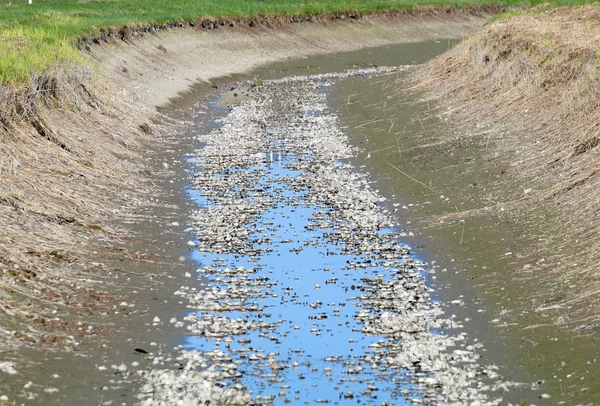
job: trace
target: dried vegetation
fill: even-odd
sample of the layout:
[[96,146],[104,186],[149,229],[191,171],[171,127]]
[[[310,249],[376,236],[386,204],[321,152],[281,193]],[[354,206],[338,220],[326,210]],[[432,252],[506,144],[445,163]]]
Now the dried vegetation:
[[[524,238],[539,248],[538,261],[531,267],[515,275],[515,283],[528,283],[537,314],[551,316],[551,320],[540,323],[563,325],[584,330],[597,327],[600,320],[600,201],[600,7],[582,7],[530,12],[489,24],[485,30],[462,43],[450,52],[429,63],[419,74],[420,82],[451,107],[448,113],[462,130],[461,137],[485,137],[496,154],[511,163],[507,179],[520,185],[519,189],[507,195],[496,195],[496,201],[506,209],[505,216],[512,222],[524,224],[531,231]],[[452,216],[479,215],[475,213],[459,213]]]
[[85,317],[95,312],[112,310],[111,297],[98,286],[103,267],[93,261],[94,254],[106,241],[121,238],[107,220],[124,212],[123,207],[130,207],[141,195],[144,180],[135,176],[139,166],[133,159],[148,135],[135,125],[145,118],[143,110],[134,118],[131,107],[105,84],[101,83],[97,74],[72,66],[63,66],[33,77],[28,85],[17,88],[6,86],[0,88],[0,340],[0,346],[16,344],[20,341],[31,344],[42,341],[64,343],[65,336],[74,333],[78,317]]

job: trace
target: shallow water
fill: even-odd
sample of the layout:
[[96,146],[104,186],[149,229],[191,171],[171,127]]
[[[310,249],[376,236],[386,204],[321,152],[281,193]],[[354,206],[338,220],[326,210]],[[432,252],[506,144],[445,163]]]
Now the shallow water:
[[[360,326],[354,319],[355,306],[359,303],[353,286],[362,284],[360,279],[346,268],[348,259],[355,262],[361,261],[360,257],[343,255],[339,246],[319,242],[328,230],[309,231],[310,219],[319,208],[302,201],[302,195],[296,194],[283,184],[278,183],[278,179],[297,176],[297,172],[286,168],[288,160],[284,157],[268,164],[267,174],[256,187],[273,187],[273,198],[280,200],[277,205],[264,213],[254,226],[265,231],[254,234],[255,238],[272,241],[255,246],[259,250],[270,249],[258,258],[247,255],[226,255],[194,253],[193,257],[200,267],[217,262],[219,267],[243,267],[256,271],[254,278],[267,278],[271,287],[265,295],[252,298],[252,305],[263,310],[254,314],[242,311],[220,313],[220,315],[233,318],[242,317],[256,322],[258,318],[267,323],[274,322],[277,327],[266,334],[253,331],[235,337],[237,341],[229,345],[223,342],[217,347],[222,351],[230,350],[236,355],[232,358],[245,362],[249,354],[260,349],[266,353],[277,353],[279,359],[293,366],[276,374],[271,383],[262,377],[269,373],[261,369],[259,374],[242,381],[251,391],[268,397],[275,395],[274,405],[284,403],[286,399],[298,402],[327,400],[333,403],[347,393],[362,393],[367,389],[368,381],[379,381],[378,400],[389,399],[397,386],[393,383],[401,377],[384,377],[374,373],[368,365],[362,374],[361,383],[351,382],[351,376],[346,371],[354,364],[361,364],[369,345],[384,340],[362,334]],[[184,342],[185,349],[212,350],[216,343],[203,337],[187,336]],[[246,362],[239,367],[246,373],[256,367]],[[323,303],[314,309],[305,305]],[[224,289],[228,285],[216,284]],[[284,388],[291,385],[290,391]],[[366,404],[373,402],[365,399]]]
[[[191,123],[186,133],[168,141],[164,149],[148,159],[153,170],[160,174],[164,161],[171,167],[157,178],[164,196],[157,196],[163,203],[139,212],[144,224],[133,225],[141,237],[135,249],[160,256],[159,261],[117,263],[120,270],[106,280],[107,288],[130,294],[133,308],[124,307],[119,314],[93,321],[116,332],[108,336],[86,337],[71,353],[41,353],[34,350],[12,355],[21,365],[21,375],[0,380],[0,390],[25,404],[134,404],[142,383],[137,371],[149,368],[171,368],[171,348],[207,351],[217,348],[229,355],[243,375],[226,380],[226,385],[239,381],[255,394],[274,395],[273,403],[299,402],[380,403],[388,398],[394,404],[424,399],[432,393],[418,388],[417,381],[427,378],[427,372],[401,367],[381,367],[382,354],[396,351],[399,340],[382,334],[363,334],[364,322],[354,316],[372,305],[370,301],[391,277],[405,278],[404,264],[370,266],[364,252],[346,251],[331,229],[311,226],[327,219],[327,209],[294,181],[300,170],[293,164],[298,155],[272,143],[254,152],[253,175],[260,190],[256,202],[268,200],[252,231],[254,253],[201,252],[187,242],[201,243],[193,233],[195,210],[217,207],[208,190],[194,189],[190,179],[203,161],[189,152],[207,146],[193,138],[221,127],[219,120],[228,114],[233,94],[225,91],[224,98],[201,99],[201,95],[212,90],[200,84],[195,91],[185,95],[170,113]],[[410,277],[437,289],[430,298],[432,305],[443,304],[447,315],[456,314],[460,320],[470,319],[460,331],[467,332],[464,348],[475,339],[486,346],[479,349],[483,364],[499,364],[505,377],[528,383],[557,376],[554,386],[542,386],[558,401],[560,379],[566,382],[572,359],[583,365],[589,358],[589,350],[577,352],[564,366],[547,356],[580,344],[549,345],[550,333],[508,331],[493,321],[505,307],[512,311],[499,319],[514,321],[512,310],[498,298],[521,294],[499,276],[501,261],[489,261],[510,251],[511,233],[496,222],[451,223],[441,231],[421,225],[422,209],[441,213],[465,194],[464,207],[474,206],[477,189],[471,195],[458,188],[441,199],[437,182],[461,176],[484,176],[470,171],[446,172],[460,158],[444,155],[415,162],[409,153],[391,154],[398,141],[384,135],[403,130],[402,145],[408,149],[433,140],[422,134],[418,112],[430,110],[428,105],[402,106],[402,97],[389,91],[394,80],[382,77],[347,78],[319,91],[344,124],[351,127],[352,142],[363,149],[352,157],[338,158],[337,164],[354,163],[353,170],[369,174],[388,201],[378,203],[379,210],[395,211],[393,224],[376,231],[402,247],[406,241],[416,248],[409,253],[418,266]],[[203,337],[170,324],[171,317],[194,324],[200,311],[181,296],[173,296],[183,285],[201,292],[209,283],[222,289],[232,285],[233,277],[224,271],[243,266],[239,281],[264,284],[243,302],[258,310],[228,309],[220,314],[241,319],[251,325],[268,324],[268,332],[250,329],[230,340]],[[338,72],[355,67],[420,63],[450,47],[444,40],[422,44],[412,44],[277,64],[250,74],[250,82],[258,75],[266,81],[294,74]],[[553,403],[524,388],[511,388],[504,400]],[[398,174],[386,161],[435,189],[436,193]],[[453,333],[451,329],[430,327],[432,337]],[[217,82],[222,92],[240,77]],[[270,142],[277,137],[278,129],[272,127]],[[429,172],[446,176],[420,177]],[[372,307],[370,317],[383,312]],[[136,353],[135,348],[147,350],[150,354]],[[419,259],[427,260],[432,266],[420,264]],[[359,375],[350,371],[360,365]],[[448,303],[458,299],[466,305]],[[140,276],[152,272],[156,278]],[[127,372],[117,370],[124,363]],[[258,359],[247,362],[253,353]]]
[[[349,161],[357,150],[349,146],[347,136],[338,125],[338,117],[327,105],[329,86],[350,76],[391,76],[406,67],[361,70],[342,74],[269,80],[250,91],[246,99],[229,111],[211,131],[197,137],[202,146],[191,161],[196,167],[188,194],[198,207],[192,216],[195,240],[189,241],[198,270],[175,294],[188,300],[189,311],[180,326],[189,330],[173,359],[164,361],[165,368],[144,373],[144,404],[168,404],[174,397],[184,403],[201,396],[200,400],[215,403],[373,403],[490,402],[497,405],[501,395],[489,393],[513,383],[502,381],[494,365],[478,363],[483,345],[463,332],[462,322],[442,309],[462,304],[461,299],[446,304],[434,298],[426,284],[428,269],[416,259],[402,239],[410,234],[399,229],[383,203],[385,199],[372,189],[366,175]],[[193,383],[202,377],[206,389],[198,390]]]
[[[397,397],[397,383],[404,377],[382,374],[371,370],[371,365],[367,364],[359,382],[348,372],[352,365],[365,365],[364,358],[371,344],[385,345],[385,338],[364,335],[354,317],[356,309],[360,304],[356,287],[361,285],[361,275],[347,269],[348,261],[364,262],[365,258],[354,255],[345,255],[340,246],[327,243],[325,235],[334,229],[320,229],[316,231],[311,219],[319,207],[304,201],[304,194],[293,191],[282,179],[296,177],[301,173],[288,168],[293,159],[280,151],[269,151],[264,158],[266,162],[260,165],[266,174],[254,188],[271,190],[270,198],[277,201],[276,205],[265,212],[252,227],[262,231],[253,234],[253,238],[269,241],[255,246],[256,250],[266,250],[261,256],[232,254],[224,255],[194,252],[193,258],[201,267],[215,263],[221,267],[254,269],[254,278],[268,278],[270,288],[266,294],[251,299],[253,307],[261,308],[262,312],[219,312],[222,316],[274,323],[276,327],[267,335],[252,331],[236,337],[237,343],[220,343],[216,346],[222,351],[232,350],[234,358],[243,362],[239,369],[248,374],[253,366],[244,364],[249,352],[277,353],[279,359],[293,366],[276,374],[268,384],[263,377],[267,372],[254,373],[242,382],[249,390],[267,397],[275,396],[274,404],[284,403],[287,399],[295,402],[340,401],[354,402],[347,393],[361,393],[377,380],[378,392],[374,400],[364,400],[365,404]],[[188,336],[184,341],[185,349],[212,350],[216,343],[204,337]],[[198,199],[196,191],[189,191],[203,209],[212,205],[206,198]],[[370,271],[386,274],[388,269],[375,268]],[[383,234],[396,231],[384,228]],[[227,285],[215,284],[226,290]]]
[[[342,123],[348,127],[354,143],[363,149],[355,158],[372,176],[384,196],[403,203],[394,214],[402,221],[409,221],[416,235],[408,240],[422,258],[435,264],[439,294],[447,298],[462,296],[468,306],[456,310],[458,316],[471,319],[465,328],[486,343],[487,356],[506,367],[506,375],[514,380],[532,383],[533,391],[512,390],[506,397],[515,403],[554,404],[597,403],[600,396],[596,382],[600,377],[600,369],[594,361],[597,350],[597,342],[554,326],[543,326],[547,322],[532,310],[532,284],[522,276],[532,264],[545,259],[539,255],[535,241],[524,243],[524,236],[538,233],[550,219],[544,212],[519,224],[507,221],[496,202],[522,196],[523,188],[504,179],[507,161],[485,137],[456,137],[456,130],[448,121],[452,116],[424,98],[418,89],[414,89],[406,76],[390,80],[375,78],[353,78],[339,83],[334,89],[334,99],[340,110]],[[460,212],[462,215],[445,219],[437,217]],[[548,400],[539,397],[543,394],[552,395]]]

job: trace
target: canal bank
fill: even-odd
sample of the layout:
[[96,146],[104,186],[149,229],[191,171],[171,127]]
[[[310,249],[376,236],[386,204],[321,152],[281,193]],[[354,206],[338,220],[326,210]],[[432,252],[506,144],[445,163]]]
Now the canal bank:
[[[153,296],[152,301],[156,303],[155,307],[147,307],[153,310],[143,311],[144,315],[140,315],[140,320],[138,324],[134,323],[126,324],[122,325],[122,331],[134,331],[143,332],[146,336],[142,342],[142,340],[136,341],[141,343],[147,343],[147,345],[142,345],[134,347],[132,351],[131,347],[134,345],[128,344],[125,346],[123,352],[119,351],[107,351],[110,355],[110,357],[117,355],[120,362],[112,361],[108,361],[115,358],[108,358],[97,366],[102,367],[106,367],[105,371],[109,371],[102,373],[120,376],[122,375],[127,376],[131,375],[125,375],[131,373],[125,371],[129,371],[136,366],[132,364],[136,362],[141,365],[143,359],[145,363],[146,362],[150,361],[153,362],[154,356],[149,360],[143,352],[137,350],[135,349],[140,349],[146,352],[156,355],[157,351],[152,348],[158,346],[162,339],[159,340],[161,333],[162,334],[168,330],[166,327],[166,320],[170,321],[169,315],[176,318],[175,324],[179,321],[180,313],[177,312],[171,309],[167,306],[163,306],[164,300],[166,300],[170,303],[172,303],[172,299],[170,296],[162,299],[158,296]],[[125,379],[130,382],[123,382],[120,378],[116,380],[117,384],[112,387],[109,385],[102,385],[95,387],[99,390],[104,390],[103,388],[106,386],[106,388],[109,393],[113,390],[122,391],[124,387],[128,387],[129,396],[136,394],[135,387],[140,382],[132,377]],[[447,237],[454,238],[458,239],[459,243],[461,240],[463,243],[469,239],[471,234],[466,233],[470,231],[474,231],[466,227],[464,229],[464,233],[459,218],[457,227],[447,234]],[[182,156],[175,154],[169,159],[163,159],[162,162],[158,162],[157,168],[163,168],[161,169],[157,169],[157,173],[160,170],[169,170],[174,167],[173,163],[179,161],[178,156]],[[407,171],[400,166],[390,161],[397,169],[394,168],[388,164],[385,164],[394,170],[394,171],[399,173],[397,168],[408,174],[413,178],[422,182],[420,186],[428,190],[427,187],[428,186],[435,189],[433,183],[431,184],[425,181],[420,180],[420,177],[414,175],[417,174],[412,174]],[[155,290],[154,286],[146,284],[140,285],[138,289],[133,288],[124,283],[123,288],[128,290],[132,295],[137,295],[141,292],[145,292],[149,291],[148,286]],[[533,347],[538,348],[537,344],[538,340],[537,337],[532,337],[524,336],[520,338],[524,344],[530,345]],[[193,246],[187,244],[187,242],[191,240],[191,236],[184,233],[184,236],[180,235],[176,238],[181,242],[185,243],[183,251],[184,252],[188,250]],[[419,127],[422,125],[426,128],[429,124],[425,122],[423,117],[419,114],[415,122],[415,118],[409,119],[408,121]],[[170,254],[175,261],[170,262],[166,262],[169,269],[178,269],[188,265],[183,265],[179,266],[174,264],[179,263],[179,258],[174,254]],[[303,70],[310,69],[316,67],[311,63],[303,63],[298,65],[295,67]],[[485,236],[489,230],[492,230],[498,228],[498,224],[496,223],[489,227],[479,227],[483,230],[482,233]],[[534,392],[532,399],[537,403],[543,402],[543,400],[538,399],[539,395],[547,392],[537,391],[539,392]],[[427,258],[428,255],[425,247],[419,257],[423,256],[422,260],[423,259],[428,259],[429,263],[430,262],[437,259],[431,259]],[[352,97],[349,101],[346,95],[346,105],[351,106],[357,102],[357,99],[352,100]],[[183,220],[179,221],[176,217],[172,217],[174,221],[170,222],[172,227],[174,223],[185,224]],[[141,234],[146,235],[151,235],[153,232],[149,230],[143,231],[145,229],[142,229]],[[110,395],[106,395],[106,402],[110,402],[116,391]],[[190,275],[194,269],[190,265],[190,268],[186,268],[183,274],[185,279],[185,273],[190,271]],[[445,192],[443,200],[450,199],[447,201],[455,201]],[[44,401],[47,403],[52,395],[50,393],[45,395]],[[155,244],[156,242],[154,238],[151,238],[144,242]],[[410,203],[402,205],[406,205],[406,207],[410,208],[419,203],[419,200],[415,200],[416,203],[412,203],[414,205],[410,207]],[[476,307],[477,310],[483,310],[485,311],[477,314],[484,314],[487,310],[483,307]],[[457,304],[456,312],[461,311],[460,300]],[[251,74],[253,82],[256,79],[257,75],[261,75],[259,70],[259,74]],[[570,373],[565,373],[564,379],[570,379],[574,376],[572,374],[571,377],[567,377]],[[166,214],[168,213],[164,213],[159,215],[160,217],[171,218]],[[172,344],[166,344],[162,343],[163,348],[169,348]],[[392,209],[398,209],[409,210],[404,208],[400,206],[397,206]],[[170,287],[175,287],[177,283],[179,283],[182,281],[178,281],[171,285],[167,285]],[[552,394],[552,401],[556,400],[558,395]],[[425,101],[425,107],[421,106],[420,108],[428,109],[432,106],[427,107],[427,103]],[[360,122],[356,124],[358,126],[363,125],[365,122],[361,120]],[[390,132],[390,127],[386,127],[385,131],[389,131],[390,133],[395,129],[393,128]],[[161,227],[164,227],[170,225],[168,223],[164,223]],[[159,321],[155,322],[153,317],[158,317]],[[533,374],[535,380],[540,375]],[[157,286],[161,284],[161,282],[154,282]],[[122,365],[126,365],[126,370],[121,370],[123,369]],[[406,178],[406,176],[401,174],[399,177]],[[451,298],[454,294],[448,294],[448,297]],[[557,389],[560,393],[560,385],[558,385]],[[168,275],[164,275],[164,278],[169,279]],[[173,338],[176,338],[177,333],[173,334]],[[475,319],[475,317],[471,316],[465,316],[467,317]],[[402,236],[407,239],[411,235],[407,235],[406,237]],[[424,245],[426,243],[416,244],[417,245]],[[543,391],[547,386],[542,386]],[[267,77],[264,73],[261,77]],[[373,154],[375,150],[369,150]],[[155,333],[147,333],[152,330]],[[158,344],[155,346],[150,344],[153,343]],[[366,109],[367,104],[362,106]],[[425,204],[427,200],[420,203]],[[128,343],[131,343],[135,342],[135,338],[134,340]],[[388,144],[385,148],[391,147]],[[507,252],[514,252],[512,251],[507,251],[502,254],[504,254]],[[165,317],[162,317],[161,314],[165,314]],[[127,356],[123,356],[124,353],[127,353]],[[426,156],[422,158],[426,161]],[[481,270],[485,265],[481,265]],[[434,268],[435,271],[438,272],[437,268]],[[127,306],[132,303],[127,302]],[[127,343],[125,339],[122,343]],[[356,65],[360,65],[360,63],[355,63]],[[380,188],[381,190],[385,190],[385,188]],[[185,230],[186,226],[181,228]],[[189,230],[185,233],[188,233],[192,230]],[[438,278],[436,274],[430,276],[435,276]],[[159,338],[149,338],[151,337],[159,337]],[[442,272],[443,268],[438,271]],[[106,374],[105,377],[100,379],[106,379]],[[143,295],[147,297],[151,295]],[[476,303],[474,304],[478,305],[481,303]],[[465,306],[465,308],[469,308],[469,306]],[[477,295],[473,294],[474,298]],[[462,300],[467,303],[467,300]],[[549,361],[554,362],[554,359]],[[220,84],[214,83],[218,86]],[[393,124],[389,122],[390,126]],[[379,130],[380,133],[384,131]],[[397,193],[396,191],[391,194]],[[444,46],[448,48],[448,45]],[[164,164],[167,164],[166,168]],[[441,239],[437,239],[438,242]],[[113,370],[113,364],[115,368]],[[56,377],[51,379],[57,379]],[[42,390],[41,386],[39,389]],[[171,189],[174,191],[176,189]],[[464,323],[467,325],[469,323]],[[563,379],[562,377],[558,379]],[[110,382],[110,377],[108,379]],[[460,227],[460,230],[457,228]],[[476,251],[479,252],[479,249]],[[456,286],[456,283],[453,285]],[[176,291],[177,289],[172,290]],[[421,185],[423,184],[427,186]],[[194,244],[196,244],[193,240]],[[157,271],[157,275],[159,274]]]
[[[460,296],[466,305],[455,310],[458,315],[471,319],[471,326],[517,374],[541,394],[551,394],[553,402],[595,404],[598,373],[595,354],[598,345],[591,331],[584,329],[571,330],[567,324],[559,328],[542,314],[552,296],[543,297],[543,288],[531,281],[532,270],[550,260],[544,248],[548,232],[556,222],[557,216],[541,207],[518,210],[511,198],[523,196],[523,183],[507,174],[513,166],[513,156],[503,151],[506,141],[491,138],[487,132],[495,130],[490,127],[474,132],[453,120],[446,101],[431,98],[429,93],[416,85],[414,72],[387,79],[376,78],[344,81],[336,89],[336,103],[341,106],[341,118],[361,150],[355,161],[373,175],[382,194],[398,202],[389,206],[398,218],[410,223],[415,235],[409,241],[422,258],[434,264],[436,284],[444,298]],[[526,400],[538,403],[535,397]]]

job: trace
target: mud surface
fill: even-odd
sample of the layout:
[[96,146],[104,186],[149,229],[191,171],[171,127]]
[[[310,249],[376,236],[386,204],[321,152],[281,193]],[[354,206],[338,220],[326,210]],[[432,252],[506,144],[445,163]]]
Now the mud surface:
[[299,60],[309,57],[322,56],[390,45],[413,43],[449,38],[458,39],[480,30],[489,16],[458,14],[423,17],[402,15],[392,16],[368,16],[358,21],[294,24],[271,28],[262,26],[248,27],[225,27],[209,31],[190,28],[163,31],[142,37],[93,47],[91,51],[92,57],[99,59],[108,75],[121,87],[125,96],[134,100],[142,100],[156,107],[180,98],[179,92],[186,92],[194,83],[214,81],[225,76],[243,73],[277,62]]
[[467,306],[456,310],[457,316],[471,319],[466,325],[467,332],[476,334],[489,350],[488,355],[502,365],[510,365],[510,379],[529,383],[536,390],[518,394],[514,402],[527,401],[533,404],[597,404],[599,398],[597,381],[600,373],[597,362],[597,343],[592,329],[580,329],[574,333],[564,326],[560,328],[547,322],[541,314],[549,305],[536,297],[540,292],[527,281],[533,267],[549,260],[540,248],[546,240],[531,239],[524,236],[542,236],[554,219],[541,208],[517,223],[509,212],[510,206],[502,201],[509,196],[523,196],[522,185],[507,174],[511,157],[502,153],[502,146],[488,137],[485,130],[476,136],[458,131],[452,120],[452,113],[427,98],[421,90],[415,88],[411,75],[400,75],[393,80],[378,78],[357,78],[344,81],[334,88],[333,97],[340,106],[341,122],[350,129],[353,142],[362,148],[356,159],[375,179],[382,194],[391,200],[402,202],[394,213],[402,222],[409,221],[415,234],[407,240],[420,257],[433,264],[438,272],[434,285],[442,297],[462,296]]

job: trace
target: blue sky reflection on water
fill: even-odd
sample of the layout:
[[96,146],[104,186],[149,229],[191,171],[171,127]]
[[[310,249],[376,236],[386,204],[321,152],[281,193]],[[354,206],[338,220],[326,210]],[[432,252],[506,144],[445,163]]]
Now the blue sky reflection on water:
[[[225,352],[233,351],[232,358],[242,361],[238,366],[243,375],[241,381],[254,395],[275,396],[274,404],[295,403],[351,403],[380,404],[383,400],[395,404],[406,404],[399,391],[407,388],[404,373],[397,370],[380,371],[364,360],[365,355],[371,353],[370,345],[376,343],[384,345],[387,339],[363,334],[355,316],[361,308],[360,295],[361,277],[368,276],[386,275],[386,268],[347,269],[347,261],[365,261],[363,257],[343,254],[341,245],[334,245],[323,236],[334,229],[321,229],[307,230],[314,212],[328,210],[302,201],[302,192],[295,191],[282,180],[297,176],[298,172],[288,169],[285,163],[292,158],[285,155],[266,153],[262,160],[267,174],[261,180],[261,186],[273,189],[279,200],[259,218],[255,228],[264,230],[252,234],[252,238],[268,237],[271,241],[254,246],[259,249],[269,248],[273,250],[253,258],[249,255],[204,253],[194,249],[192,256],[199,267],[213,265],[221,269],[227,267],[243,267],[256,270],[255,278],[269,278],[262,297],[255,297],[244,304],[249,305],[256,303],[263,311],[240,311],[219,313],[230,318],[274,322],[276,327],[273,331],[249,331],[242,336],[231,337],[237,341],[228,344],[223,341],[197,336],[186,336],[183,344],[186,349],[209,351],[216,347]],[[257,364],[244,360],[243,352],[236,352],[243,348],[273,353],[278,362],[286,366],[283,370],[258,369]],[[200,190],[189,189],[188,194],[200,208],[206,208],[213,204]],[[369,385],[377,388],[368,396],[345,398],[343,394],[352,393],[357,395],[366,391]],[[205,281],[211,281],[211,275],[199,275]]]

